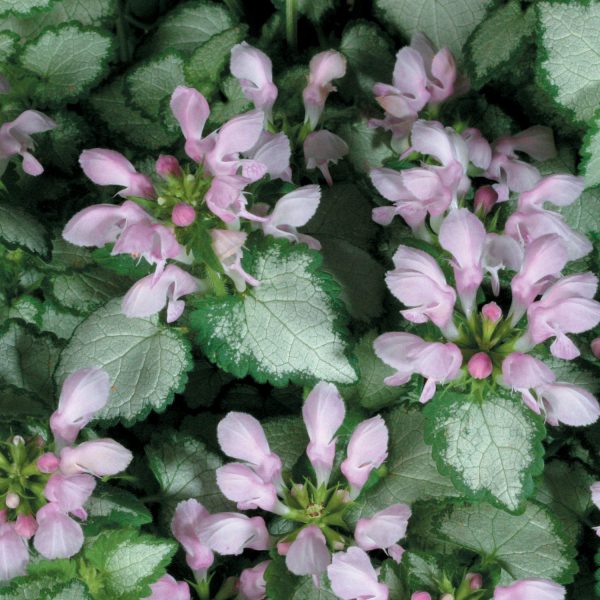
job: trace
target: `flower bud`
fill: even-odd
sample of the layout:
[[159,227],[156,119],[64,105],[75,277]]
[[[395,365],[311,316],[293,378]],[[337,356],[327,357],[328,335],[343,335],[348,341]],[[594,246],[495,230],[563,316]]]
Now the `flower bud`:
[[497,192],[490,186],[482,186],[475,191],[474,202],[474,207],[476,212],[480,212],[485,216],[491,211],[498,198]]
[[5,503],[8,508],[12,509],[16,509],[20,504],[20,498],[18,494],[11,492],[9,493],[8,493],[5,499]]
[[495,302],[491,302],[484,305],[481,310],[481,313],[484,318],[493,323],[498,322],[502,317],[502,310]]
[[483,588],[483,580],[481,574],[477,573],[467,573],[465,578],[469,583],[470,588],[473,590],[477,590]]
[[591,343],[591,350],[594,355],[596,358],[600,358],[600,337],[594,339]]
[[476,379],[485,379],[492,373],[493,367],[492,362],[488,355],[482,351],[472,356],[468,363],[468,371],[470,375]]
[[15,530],[17,534],[24,538],[29,539],[34,535],[38,527],[37,521],[31,514],[29,515],[20,514],[17,518],[15,525]]
[[192,224],[196,218],[196,214],[194,209],[191,205],[184,203],[179,203],[173,208],[172,215],[172,220],[175,225],[182,227],[186,227]]
[[25,441],[23,437],[19,435],[15,435],[12,439],[12,444],[15,446],[24,445],[25,443]]
[[431,600],[431,595],[427,592],[417,591],[411,595],[411,600]]
[[177,158],[171,155],[164,155],[160,154],[156,162],[155,169],[158,175],[162,177],[166,177],[171,176],[177,177],[181,175],[181,169]]
[[44,473],[51,473],[57,470],[59,466],[60,462],[59,458],[55,454],[48,452],[40,456],[37,461],[37,466],[40,471]]

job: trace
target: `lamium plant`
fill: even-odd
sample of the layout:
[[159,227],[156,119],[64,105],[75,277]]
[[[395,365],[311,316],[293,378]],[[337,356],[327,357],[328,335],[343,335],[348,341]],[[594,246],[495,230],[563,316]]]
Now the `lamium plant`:
[[600,595],[600,300],[598,296],[600,197],[600,4],[586,0],[451,0],[446,1],[238,0],[0,0],[0,600],[590,600]]

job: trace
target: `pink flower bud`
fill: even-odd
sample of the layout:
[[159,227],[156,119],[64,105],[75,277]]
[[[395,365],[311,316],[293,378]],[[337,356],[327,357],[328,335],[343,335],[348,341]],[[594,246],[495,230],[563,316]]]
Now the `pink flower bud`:
[[440,597],[440,600],[454,600],[454,596],[448,592]]
[[283,542],[278,542],[276,546],[278,554],[282,556],[286,556],[288,552],[291,545],[291,542],[285,542],[281,541]]
[[29,515],[19,514],[17,518],[15,525],[15,530],[17,534],[24,538],[29,539],[34,535],[38,527],[37,521],[31,514]]
[[498,193],[490,186],[482,186],[475,191],[474,202],[474,207],[476,211],[481,211],[485,215],[489,214],[498,199]]
[[37,461],[37,466],[39,470],[43,473],[53,473],[58,467],[60,463],[59,458],[54,454],[49,452],[40,456]]
[[491,302],[484,305],[481,310],[482,316],[486,319],[494,323],[498,322],[502,317],[502,310],[495,302]]
[[411,600],[431,600],[431,596],[428,592],[418,591],[411,595]]
[[181,169],[177,158],[171,155],[164,155],[160,154],[156,162],[155,169],[160,176],[165,178],[169,176],[178,177],[181,175]]
[[468,362],[468,371],[470,375],[476,379],[485,379],[492,373],[493,367],[492,362],[488,355],[482,351],[478,353],[474,354]]
[[8,508],[13,509],[17,509],[20,504],[20,498],[18,494],[11,492],[9,493],[8,493],[5,499],[5,503]]
[[481,589],[483,586],[483,579],[480,573],[467,573],[465,578],[469,583],[471,589],[474,590]]
[[182,227],[186,227],[190,225],[195,221],[196,215],[194,208],[190,205],[185,203],[179,203],[173,208],[172,215],[172,220],[175,225]]
[[591,350],[594,355],[596,358],[600,358],[600,337],[594,339],[591,343]]

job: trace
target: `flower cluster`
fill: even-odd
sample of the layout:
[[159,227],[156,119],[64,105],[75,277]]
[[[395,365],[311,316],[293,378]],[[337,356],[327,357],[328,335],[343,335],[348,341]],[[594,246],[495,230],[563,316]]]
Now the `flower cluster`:
[[74,445],[80,431],[107,404],[110,385],[108,375],[102,370],[90,368],[77,371],[64,381],[57,410],[50,417],[50,425],[54,438],[52,451],[40,436],[27,441],[17,435],[7,443],[8,454],[0,454],[0,483],[5,507],[0,513],[0,581],[24,574],[29,560],[28,540],[33,538],[33,547],[46,559],[68,558],[80,551],[85,537],[80,525],[73,517],[85,522],[87,515],[84,505],[94,491],[96,484],[94,477],[112,476],[126,469],[132,459],[132,453],[112,439],[95,439]]
[[[417,372],[427,380],[419,401],[426,402],[433,397],[438,383],[464,383],[468,376],[476,380],[492,380],[522,393],[524,402],[550,424],[591,425],[600,415],[600,405],[586,389],[557,379],[551,369],[540,360],[538,345],[551,338],[550,352],[559,359],[572,360],[581,354],[567,334],[588,331],[600,323],[600,303],[594,300],[598,279],[590,272],[561,276],[568,262],[585,257],[592,249],[591,243],[567,224],[559,213],[545,208],[546,203],[564,207],[573,203],[583,191],[583,179],[565,173],[543,177],[536,167],[522,160],[521,153],[544,161],[556,154],[551,130],[536,126],[513,136],[504,136],[491,144],[473,127],[460,132],[435,121],[413,120],[410,130],[410,156],[421,156],[421,165],[396,171],[388,168],[373,169],[370,174],[375,188],[394,205],[373,209],[374,221],[387,225],[399,214],[422,241],[418,248],[401,244],[393,256],[394,268],[385,278],[390,291],[406,307],[400,313],[413,324],[433,323],[441,333],[437,339],[426,339],[409,332],[385,333],[373,342],[376,354],[397,372],[385,380],[388,385],[403,385]],[[513,299],[502,308],[499,304],[502,271],[514,272],[510,285]],[[499,211],[507,212],[510,191],[518,193],[516,207],[499,230]],[[395,71],[410,68],[416,52],[399,53]],[[468,208],[469,197],[473,197],[473,208]]]
[[[211,111],[202,93],[192,88],[180,86],[172,94],[170,107],[185,137],[185,152],[194,164],[182,167],[175,156],[161,155],[156,162],[154,179],[140,172],[119,152],[98,148],[84,151],[79,158],[83,171],[97,185],[121,185],[118,195],[127,199],[120,205],[102,204],[89,207],[76,214],[66,225],[62,236],[74,245],[98,247],[113,243],[112,255],[127,254],[155,266],[155,272],[136,282],[123,299],[123,312],[129,316],[150,316],[167,306],[167,322],[177,321],[184,309],[183,296],[197,292],[226,294],[226,278],[241,292],[260,283],[242,268],[243,247],[251,230],[260,229],[267,235],[305,243],[316,250],[321,246],[317,240],[296,231],[316,213],[321,197],[318,185],[303,186],[284,195],[274,206],[259,202],[249,205],[250,186],[269,179],[291,182],[291,143],[285,132],[273,133],[272,110],[278,91],[272,80],[271,60],[257,49],[243,43],[232,48],[230,71],[239,79],[244,95],[255,104],[255,110],[236,116],[208,135],[204,130]],[[318,124],[328,95],[334,88],[330,81],[345,74],[345,59],[334,50],[316,55],[311,61],[309,81],[304,93],[306,123],[303,129],[305,157],[308,169],[318,167],[330,184],[329,162],[335,162],[348,151],[342,139],[325,130],[310,133]]]

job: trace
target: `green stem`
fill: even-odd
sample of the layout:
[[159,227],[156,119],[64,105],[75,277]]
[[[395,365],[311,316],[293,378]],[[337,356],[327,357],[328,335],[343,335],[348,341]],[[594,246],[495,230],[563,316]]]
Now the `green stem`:
[[222,297],[227,295],[227,290],[224,282],[219,273],[218,273],[212,269],[207,265],[206,268],[206,272],[208,280],[216,296]]
[[125,12],[122,0],[117,0],[117,17],[116,26],[119,51],[119,57],[121,62],[129,62],[128,42],[126,32]]
[[285,8],[286,26],[286,34],[288,45],[293,51],[297,51],[297,0],[286,0]]

